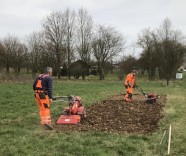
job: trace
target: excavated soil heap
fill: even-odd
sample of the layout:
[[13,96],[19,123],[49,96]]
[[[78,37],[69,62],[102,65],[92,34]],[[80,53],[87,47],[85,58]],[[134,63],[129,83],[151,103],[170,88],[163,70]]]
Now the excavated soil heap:
[[133,95],[133,101],[130,103],[123,100],[124,95],[116,95],[106,100],[95,103],[94,105],[87,107],[86,108],[87,118],[79,124],[77,125],[56,125],[55,128],[59,131],[102,131],[109,132],[126,133],[124,132],[131,133],[151,133],[155,132],[158,128],[158,124],[160,120],[160,119],[164,117],[163,112],[163,107],[166,101],[166,97],[162,96],[158,99],[157,99],[155,103],[151,104],[149,104],[145,102],[146,98],[144,96],[140,95]]

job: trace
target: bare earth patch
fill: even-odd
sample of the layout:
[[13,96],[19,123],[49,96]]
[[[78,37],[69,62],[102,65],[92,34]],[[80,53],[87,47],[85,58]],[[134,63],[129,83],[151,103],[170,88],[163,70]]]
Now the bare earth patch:
[[166,96],[162,96],[153,104],[149,104],[145,103],[145,97],[141,95],[133,95],[133,102],[129,103],[124,101],[123,99],[124,95],[116,95],[106,100],[102,101],[94,104],[94,105],[87,107],[86,106],[87,118],[78,125],[56,125],[55,128],[58,131],[103,131],[108,132],[125,133],[125,132],[129,133],[133,133],[142,134],[147,133],[149,134],[154,132],[159,129],[158,128],[158,124],[160,120],[160,119],[164,117],[163,111],[163,107],[166,101]]

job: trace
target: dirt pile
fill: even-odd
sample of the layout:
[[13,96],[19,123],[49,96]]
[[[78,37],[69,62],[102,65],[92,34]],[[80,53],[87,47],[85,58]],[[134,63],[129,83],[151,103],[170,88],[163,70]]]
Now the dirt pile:
[[125,102],[123,99],[124,95],[116,95],[109,99],[96,103],[90,107],[86,107],[87,117],[84,121],[81,122],[81,124],[75,125],[56,125],[56,129],[60,131],[65,131],[69,130],[76,131],[102,131],[122,133],[126,132],[129,133],[150,133],[155,132],[158,128],[158,124],[160,119],[164,116],[162,110],[163,107],[166,101],[166,97],[165,96],[161,96],[161,98],[157,100],[154,104],[148,104],[143,101],[145,101],[145,97],[140,95],[134,95],[133,98],[133,102],[131,103]]

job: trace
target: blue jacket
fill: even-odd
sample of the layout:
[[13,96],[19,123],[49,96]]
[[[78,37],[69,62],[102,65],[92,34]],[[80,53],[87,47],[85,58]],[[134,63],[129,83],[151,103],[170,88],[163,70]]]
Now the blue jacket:
[[53,89],[52,88],[52,84],[53,82],[51,77],[47,74],[41,74],[39,77],[38,76],[34,82],[33,87],[34,92],[36,90],[37,90],[36,86],[39,79],[43,80],[42,81],[42,89],[40,90],[46,91],[50,99],[52,99],[52,93]]

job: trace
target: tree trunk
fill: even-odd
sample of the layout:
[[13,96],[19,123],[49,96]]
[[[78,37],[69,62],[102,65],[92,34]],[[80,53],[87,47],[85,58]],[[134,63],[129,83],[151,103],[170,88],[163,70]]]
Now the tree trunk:
[[82,79],[85,80],[85,73],[83,71],[82,75]]
[[100,74],[99,80],[104,80],[104,74]]
[[58,67],[57,74],[59,80],[60,78],[60,65],[58,63]]
[[19,66],[17,70],[18,70],[18,75],[20,75],[21,68]]
[[57,73],[58,79],[60,79],[61,69],[60,67],[61,65],[60,55],[58,49],[56,50],[57,58]]
[[6,65],[6,72],[8,75],[10,70],[8,69],[10,68],[8,62]]
[[167,87],[169,84],[169,79],[167,77]]
[[68,78],[70,81],[71,77],[71,70],[72,69],[68,68]]
[[29,74],[29,68],[27,66],[27,74]]
[[69,28],[68,30],[68,34],[67,39],[68,37],[67,42],[68,42],[67,45],[68,43],[67,51],[68,57],[67,55],[68,59],[68,78],[70,81],[71,77],[71,68],[70,70],[71,60],[70,58],[71,54],[70,43],[69,32]]
[[99,79],[102,80],[104,80],[105,76],[104,74],[104,70],[103,67],[100,67]]
[[32,69],[32,78],[35,78],[36,77],[36,73],[34,69]]

